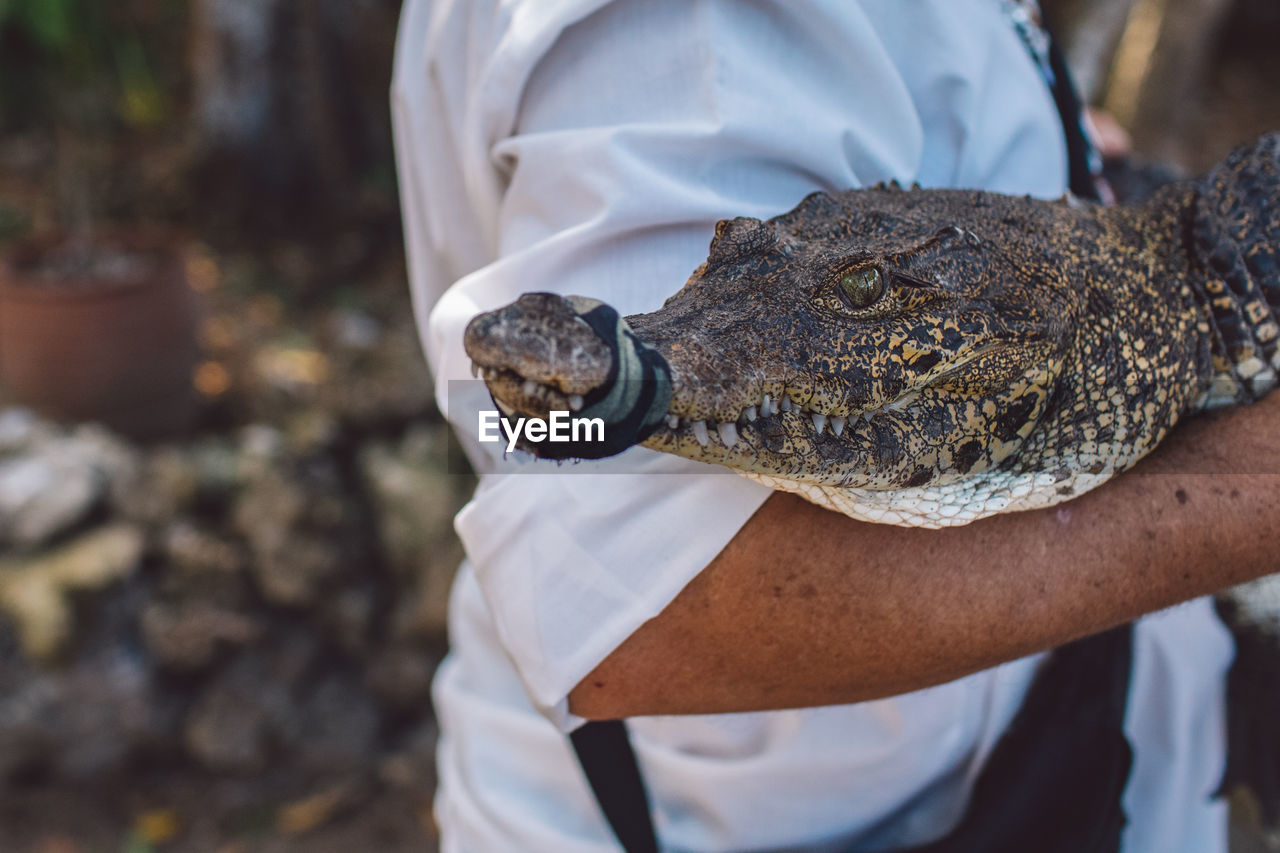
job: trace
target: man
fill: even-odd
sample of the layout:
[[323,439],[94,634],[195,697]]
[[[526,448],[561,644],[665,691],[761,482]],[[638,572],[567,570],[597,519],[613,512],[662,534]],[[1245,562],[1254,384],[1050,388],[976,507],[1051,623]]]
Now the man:
[[[452,651],[437,677],[435,698],[442,728],[438,814],[445,851],[608,851],[616,848],[564,736],[586,718],[625,717],[652,800],[658,836],[670,850],[895,850],[943,837],[964,815],[978,773],[1025,697],[1045,649],[1257,574],[1260,531],[1275,531],[1276,500],[1253,481],[1234,482],[1235,503],[1198,477],[1125,478],[1056,511],[1011,515],[940,533],[857,524],[737,477],[641,449],[572,470],[533,462],[534,475],[497,474],[498,460],[476,440],[474,408],[448,385],[470,377],[460,335],[469,318],[532,290],[600,297],[624,314],[655,309],[701,261],[717,218],[777,215],[814,190],[839,190],[889,179],[1055,197],[1064,191],[1067,173],[1062,128],[1045,84],[999,0],[740,3],[733,0],[562,0],[558,2],[409,0],[402,19],[394,88],[398,153],[414,301],[441,400],[482,477],[476,495],[456,520],[468,555],[451,598]],[[1125,731],[1135,751],[1125,795],[1125,851],[1225,851],[1225,806],[1213,797],[1223,766],[1222,682],[1231,646],[1207,599],[1139,622]],[[1215,425],[1235,452],[1264,448],[1258,425],[1275,407],[1270,401]],[[1161,456],[1169,470],[1206,443],[1192,431]]]

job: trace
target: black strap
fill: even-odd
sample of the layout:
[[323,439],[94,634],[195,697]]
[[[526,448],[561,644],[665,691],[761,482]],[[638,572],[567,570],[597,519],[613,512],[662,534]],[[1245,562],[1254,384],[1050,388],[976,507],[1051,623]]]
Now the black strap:
[[619,720],[589,722],[570,733],[570,739],[591,788],[612,830],[626,853],[657,853],[658,847],[647,794],[624,722]]
[[1063,126],[1067,149],[1069,174],[1069,188],[1074,195],[1096,201],[1102,201],[1101,176],[1101,160],[1083,125],[1083,104],[1076,90],[1063,52],[1056,41],[1050,39],[1048,58],[1052,76],[1050,87]]
[[1121,834],[1126,821],[1121,800],[1132,764],[1132,751],[1123,731],[1132,660],[1132,625],[1126,625],[1057,649],[1038,673],[1021,709],[982,768],[962,823],[942,840],[910,853],[1114,853],[1120,850]]

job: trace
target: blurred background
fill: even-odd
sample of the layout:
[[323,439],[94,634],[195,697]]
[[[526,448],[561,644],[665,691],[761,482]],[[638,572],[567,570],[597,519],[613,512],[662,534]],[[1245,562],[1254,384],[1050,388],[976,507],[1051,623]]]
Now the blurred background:
[[[452,457],[409,312],[387,104],[398,0],[0,0],[0,850],[69,853],[96,851],[433,851],[434,726],[428,685],[445,648],[444,608],[459,553],[450,520],[472,488],[463,461]],[[1089,101],[1106,109],[1143,156],[1189,173],[1205,168],[1238,143],[1280,126],[1280,5],[1273,0],[1045,0]],[[1258,843],[1243,830],[1236,849]]]

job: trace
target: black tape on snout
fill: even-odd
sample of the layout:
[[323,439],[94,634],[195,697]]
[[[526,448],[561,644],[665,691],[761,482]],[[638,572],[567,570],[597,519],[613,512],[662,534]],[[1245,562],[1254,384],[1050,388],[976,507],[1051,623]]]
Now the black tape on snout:
[[[582,409],[571,414],[574,419],[601,419],[604,424],[602,441],[592,440],[558,442],[520,443],[521,448],[550,459],[597,459],[615,455],[648,438],[664,422],[671,395],[670,367],[660,353],[639,339],[614,308],[600,305],[579,316],[609,346],[611,363],[607,379],[599,388],[585,396]],[[584,429],[581,435],[594,434]]]

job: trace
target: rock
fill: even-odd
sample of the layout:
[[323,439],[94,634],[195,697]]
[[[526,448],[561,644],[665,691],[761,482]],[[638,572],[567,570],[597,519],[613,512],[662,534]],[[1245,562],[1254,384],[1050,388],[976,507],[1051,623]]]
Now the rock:
[[0,564],[0,607],[15,620],[24,651],[36,661],[49,662],[70,638],[72,618],[68,594],[75,591],[101,588],[132,573],[141,558],[145,537],[139,528],[125,523],[117,523],[96,529],[52,551],[34,556],[7,560]]
[[136,748],[146,743],[152,736],[152,680],[150,671],[139,657],[119,645],[94,654],[75,667],[71,679],[63,679],[63,688],[57,707],[45,715],[45,721],[61,744],[55,768],[59,774],[74,778],[87,778],[123,764]]
[[151,449],[140,466],[138,474],[119,489],[113,490],[112,503],[116,510],[127,518],[149,525],[163,526],[179,516],[196,511],[206,511],[229,503],[248,478],[245,469],[251,468],[256,460],[246,460],[239,443],[223,437],[212,437],[185,444],[172,444]]
[[40,419],[24,408],[0,409],[0,544],[27,549],[41,546],[76,525],[98,506],[104,495],[111,497],[114,490],[137,478],[141,462],[139,451],[98,424],[81,424],[69,430]]
[[373,444],[361,449],[359,466],[376,509],[379,538],[390,568],[411,590],[397,620],[402,630],[432,635],[444,633],[448,595],[462,551],[453,530],[453,517],[464,502],[470,479],[446,471],[447,434],[443,425],[412,427],[398,445]]
[[301,411],[289,418],[285,432],[286,444],[290,452],[296,455],[303,456],[322,452],[332,447],[338,441],[341,431],[338,421],[330,414],[320,409],[308,408]]
[[38,441],[49,438],[55,433],[55,429],[47,423],[40,420],[31,410],[20,407],[10,407],[0,410],[0,455],[7,455],[21,452],[33,447]]
[[287,540],[291,529],[302,521],[308,498],[306,491],[282,470],[272,468],[251,482],[237,499],[233,520],[238,531],[248,540],[255,555],[276,550]]
[[234,575],[244,567],[244,556],[234,543],[211,532],[199,528],[188,520],[178,520],[165,530],[162,541],[162,547],[165,555],[178,570],[191,575],[210,574]]
[[149,525],[162,525],[192,508],[207,484],[199,449],[179,446],[158,447],[148,455],[137,476],[113,489],[112,504],[116,511],[130,520]]
[[141,466],[141,454],[134,446],[99,424],[89,423],[76,425],[65,440],[57,444],[57,450],[99,471],[111,483],[121,482],[136,476]]
[[254,697],[218,683],[201,696],[188,716],[184,729],[184,743],[194,758],[207,768],[216,771],[260,771],[267,765],[270,724],[268,710]]
[[243,653],[215,679],[205,687],[188,714],[183,727],[183,741],[189,753],[206,768],[217,771],[257,772],[265,768],[274,747],[279,743],[281,734],[295,726],[297,712],[286,687],[270,679],[259,656]]
[[259,650],[261,664],[266,678],[276,685],[293,690],[300,684],[304,677],[316,664],[321,652],[316,632],[300,629],[294,629],[273,635],[271,644],[263,644]]
[[[142,748],[164,762],[180,750],[188,760],[212,771],[309,773],[318,799],[298,801],[288,826],[303,827],[332,812],[330,790],[352,778],[370,780],[383,754],[383,738],[427,718],[435,655],[410,638],[443,632],[445,601],[459,554],[451,520],[471,481],[446,473],[447,437],[439,423],[410,428],[403,439],[359,451],[348,446],[361,423],[396,432],[406,416],[420,416],[430,404],[430,382],[419,382],[420,354],[406,319],[380,322],[356,313],[344,317],[320,348],[340,373],[319,384],[299,384],[270,419],[235,431],[137,448],[98,426],[60,427],[15,409],[0,409],[0,618],[0,780],[29,768],[73,776],[119,766]],[[423,778],[422,753],[400,736],[401,752],[379,772],[410,785]],[[146,552],[146,574],[129,579]]]
[[333,371],[328,356],[309,345],[300,346],[282,343],[270,343],[260,348],[255,355],[254,364],[258,380],[269,388],[288,397],[306,399],[312,396],[315,388],[329,381]]
[[239,496],[234,509],[234,522],[237,529],[248,541],[252,556],[251,569],[264,595],[272,602],[286,604],[307,604],[315,598],[310,582],[310,563],[315,560],[324,561],[319,553],[301,554],[294,547],[292,529],[301,521],[307,498],[305,492],[276,471],[272,470],[257,479]]
[[315,387],[314,402],[346,423],[366,427],[401,424],[426,416],[432,411],[434,394],[432,378],[421,352],[421,346],[411,317],[405,314],[381,330],[369,347],[344,346],[340,335],[335,342],[335,364],[328,381]]
[[168,601],[200,601],[223,609],[239,612],[246,606],[249,589],[248,576],[245,570],[249,562],[248,554],[240,542],[186,518],[181,518],[164,528],[158,537],[160,558],[156,562],[159,579],[155,592]]
[[421,639],[440,641],[446,636],[448,625],[447,615],[449,598],[457,563],[448,563],[440,561],[423,570],[411,585],[406,585],[398,597],[390,620],[393,637],[404,640]]
[[141,626],[145,643],[163,665],[180,670],[195,670],[210,665],[220,647],[242,645],[254,642],[261,636],[262,628],[247,615],[224,609],[203,601],[190,601],[177,604],[150,602],[142,613]]
[[51,445],[37,452],[0,461],[0,538],[17,548],[28,549],[40,546],[84,519],[104,495],[107,482],[102,472],[60,452]]
[[197,473],[199,492],[203,498],[224,496],[241,487],[247,479],[244,458],[245,454],[240,444],[222,437],[201,441],[192,447],[189,452]]
[[402,643],[382,649],[374,656],[367,669],[366,682],[377,698],[400,712],[421,711],[429,707],[431,684],[438,660],[426,651],[416,646]]
[[298,749],[297,759],[314,773],[329,774],[359,769],[371,765],[377,750],[377,736],[381,717],[368,692],[354,679],[341,672],[334,672],[327,675],[305,692],[299,706],[301,726],[292,745]]
[[312,604],[317,600],[322,582],[333,575],[339,566],[333,544],[316,538],[295,537],[280,543],[278,547],[258,550],[253,567],[260,591],[269,602],[287,606],[304,606]]
[[137,451],[98,425],[81,425],[68,432],[58,430],[50,425],[24,417],[20,409],[5,412],[7,423],[0,423],[0,443],[22,448],[22,452],[0,461],[0,540],[22,549],[34,548],[44,544],[78,524],[97,507],[108,491],[137,477],[140,462]]
[[119,645],[99,649],[68,667],[55,670],[35,670],[9,654],[0,663],[0,779],[6,779],[23,770],[41,767],[63,777],[85,778],[122,766],[140,746],[152,739],[156,727],[153,716],[154,688],[151,672],[137,656]]
[[400,747],[391,751],[378,765],[378,779],[390,787],[403,789],[414,788],[430,791],[435,787],[436,746],[439,735],[436,725],[429,719],[425,719],[410,731]]
[[[186,748],[202,764],[212,770],[261,771],[279,754],[317,775],[344,773],[370,766],[376,753],[380,715],[367,691],[349,674],[328,664],[317,679],[303,675],[292,683],[280,679],[281,667],[290,668],[289,662],[270,648],[258,647],[243,652],[207,686],[187,716],[183,729]],[[287,659],[301,647],[283,650]]]
[[190,459],[177,448],[165,447],[154,450],[143,464],[141,474],[130,482],[121,485],[113,491],[112,500],[113,507],[122,517],[140,524],[159,525],[169,521],[175,514],[185,511],[194,500],[198,489],[198,474]]
[[279,459],[284,449],[285,444],[283,435],[279,430],[268,425],[255,423],[246,426],[239,431],[239,448],[243,456],[266,461],[271,461]]
[[374,616],[374,604],[369,590],[360,588],[348,588],[334,596],[326,599],[322,614],[325,624],[331,628],[334,638],[345,652],[357,654],[367,648],[371,622]]
[[347,309],[334,311],[329,320],[332,334],[340,346],[358,350],[370,350],[376,347],[382,336],[382,326],[376,319],[364,312]]
[[307,487],[310,499],[304,524],[311,531],[347,536],[355,536],[355,531],[346,528],[353,515],[350,502],[339,494],[332,470],[323,471],[320,479],[325,482],[313,482]]
[[233,512],[235,527],[247,540],[252,556],[251,571],[263,596],[272,603],[289,606],[308,606],[316,601],[325,583],[337,573],[353,535],[347,523],[350,514],[340,492],[335,472],[328,467],[290,467],[278,466],[252,481],[238,498]]

